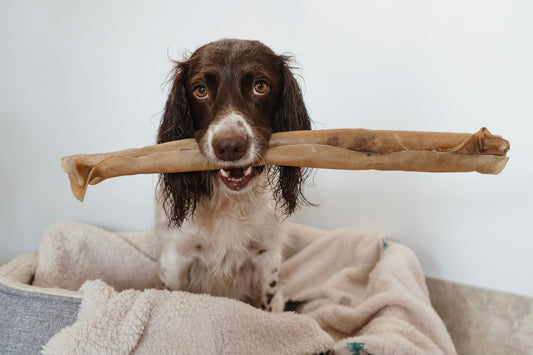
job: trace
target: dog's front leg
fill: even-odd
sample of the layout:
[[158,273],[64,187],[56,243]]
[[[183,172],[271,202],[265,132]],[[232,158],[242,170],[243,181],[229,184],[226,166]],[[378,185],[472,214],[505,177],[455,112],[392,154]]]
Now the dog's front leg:
[[160,282],[162,287],[171,290],[179,290],[186,291],[190,282],[189,277],[189,273],[194,257],[181,255],[177,249],[172,246],[163,249],[160,255],[158,269]]
[[280,250],[268,250],[262,251],[254,258],[255,271],[254,280],[254,288],[258,297],[259,305],[261,309],[273,312],[282,312],[284,307],[284,302],[283,297],[279,289],[279,276],[282,258]]

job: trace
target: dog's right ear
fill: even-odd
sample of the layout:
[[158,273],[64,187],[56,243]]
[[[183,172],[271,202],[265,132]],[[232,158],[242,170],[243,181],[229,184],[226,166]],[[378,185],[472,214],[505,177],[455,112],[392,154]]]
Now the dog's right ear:
[[[171,227],[180,227],[184,221],[193,213],[201,196],[209,196],[212,190],[211,182],[206,172],[191,172],[189,173],[165,173],[160,175],[160,189],[158,197],[163,206]],[[194,137],[194,123],[187,97],[186,87],[187,73],[190,65],[186,62],[181,62],[176,64],[171,76],[172,86],[166,103],[164,112],[158,132],[157,143],[161,143]]]
[[188,67],[187,62],[177,62],[172,72],[170,79],[172,83],[171,89],[166,103],[164,113],[160,125],[157,139],[157,143],[164,143],[170,141],[194,137],[194,123],[191,114],[186,91],[186,82]]

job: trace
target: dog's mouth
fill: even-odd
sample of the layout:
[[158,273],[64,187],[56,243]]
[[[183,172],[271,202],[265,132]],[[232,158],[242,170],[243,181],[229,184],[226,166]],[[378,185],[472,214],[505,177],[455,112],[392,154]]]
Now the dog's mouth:
[[226,186],[230,189],[234,191],[239,191],[245,188],[254,177],[261,171],[261,167],[250,167],[244,168],[221,169],[217,172],[219,177]]

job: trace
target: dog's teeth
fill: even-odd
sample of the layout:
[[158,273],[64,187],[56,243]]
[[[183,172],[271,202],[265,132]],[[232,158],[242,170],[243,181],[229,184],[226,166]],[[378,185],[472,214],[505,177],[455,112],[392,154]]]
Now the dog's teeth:
[[220,169],[220,171],[221,175],[225,177],[225,178],[229,178],[230,176],[230,172],[223,169]]
[[252,171],[252,167],[251,166],[249,167],[245,170],[244,175],[246,176],[250,175]]

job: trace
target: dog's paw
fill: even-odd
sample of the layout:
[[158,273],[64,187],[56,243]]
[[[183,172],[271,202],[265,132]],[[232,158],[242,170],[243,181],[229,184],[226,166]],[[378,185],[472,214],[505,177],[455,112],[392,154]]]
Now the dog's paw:
[[175,289],[171,278],[170,277],[169,272],[164,268],[160,266],[158,272],[158,278],[156,286],[159,289],[173,290]]
[[279,292],[278,290],[271,300],[270,311],[275,313],[279,313],[284,311],[284,298],[280,290]]
[[261,309],[267,311],[276,313],[279,312],[283,312],[284,308],[284,298],[280,290],[269,290],[265,292],[261,300]]

